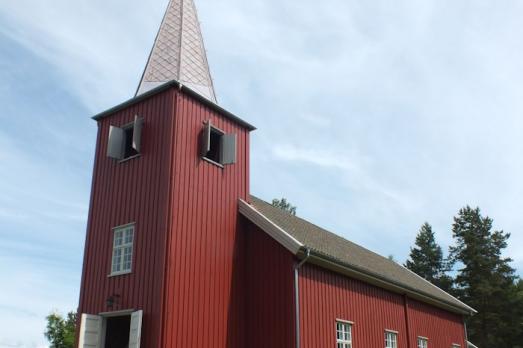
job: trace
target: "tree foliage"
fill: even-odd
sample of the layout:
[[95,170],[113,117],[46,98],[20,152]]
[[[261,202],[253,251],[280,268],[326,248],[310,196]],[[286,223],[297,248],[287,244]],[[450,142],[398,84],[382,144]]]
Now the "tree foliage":
[[[515,271],[510,265],[511,259],[502,256],[511,234],[493,230],[493,222],[491,218],[482,216],[480,209],[466,206],[454,218],[452,229],[454,245],[449,248],[449,259],[444,259],[442,249],[436,242],[432,228],[427,222],[422,226],[416,238],[415,246],[411,248],[410,258],[405,265],[414,272],[454,295],[467,304],[477,310],[478,314],[466,318],[469,337],[470,341],[483,348],[505,347],[510,348],[523,348],[523,281],[515,276]],[[449,277],[449,272],[456,277]]]
[[272,201],[272,205],[281,209],[288,212],[293,215],[296,215],[296,206],[294,206],[289,202],[288,202],[286,198],[282,198],[280,199],[273,199]]
[[511,259],[502,257],[502,252],[506,248],[510,234],[502,231],[492,231],[492,218],[482,216],[479,208],[474,209],[468,206],[460,210],[454,221],[452,230],[455,244],[450,250],[451,258],[458,266],[455,284],[459,298],[466,303],[477,310],[478,314],[467,319],[470,340],[480,347],[488,348],[501,347],[515,347],[520,344],[517,340],[522,331],[521,318],[518,313],[521,309],[523,303],[518,296],[518,286],[515,282],[515,271],[509,264]]
[[446,274],[449,269],[449,263],[444,258],[441,246],[436,243],[435,236],[432,227],[429,223],[424,223],[421,227],[415,239],[415,246],[410,249],[410,259],[406,261],[405,267],[406,267],[435,285],[446,291],[450,292],[452,289],[452,278]]
[[68,313],[65,319],[61,314],[54,312],[56,313],[52,313],[46,317],[47,323],[46,330],[44,334],[50,343],[50,348],[73,348],[75,341],[76,313],[72,312]]

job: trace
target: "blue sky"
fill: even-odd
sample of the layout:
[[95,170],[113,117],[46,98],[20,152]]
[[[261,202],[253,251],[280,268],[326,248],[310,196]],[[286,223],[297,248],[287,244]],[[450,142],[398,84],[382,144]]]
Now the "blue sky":
[[[258,127],[252,138],[252,193],[267,199],[284,195],[298,206],[298,214],[371,249],[404,262],[419,226],[427,220],[434,226],[439,242],[446,247],[451,241],[450,228],[454,214],[465,204],[478,205],[495,220],[495,226],[513,233],[507,253],[520,273],[523,269],[523,240],[521,212],[523,205],[523,52],[521,48],[523,3],[515,0],[503,1],[364,1],[340,0],[283,2],[272,0],[198,0],[198,9],[220,104]],[[133,96],[167,0],[54,1],[6,0],[0,6],[0,184],[0,334],[0,347],[44,347],[44,316],[53,309],[63,312],[75,309],[77,305],[96,129],[90,116]]]

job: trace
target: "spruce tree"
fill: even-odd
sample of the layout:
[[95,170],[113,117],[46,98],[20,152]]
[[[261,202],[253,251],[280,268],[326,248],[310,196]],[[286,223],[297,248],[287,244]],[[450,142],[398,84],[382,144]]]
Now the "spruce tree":
[[513,322],[515,329],[515,340],[519,343],[515,346],[519,348],[523,347],[523,280],[519,279],[517,284],[515,286],[515,294],[514,298],[515,302],[513,317]]
[[421,227],[416,237],[415,246],[410,249],[410,258],[404,266],[442,289],[446,291],[451,291],[452,287],[452,278],[447,275],[448,265],[443,256],[442,248],[436,243],[434,234],[432,227],[429,223],[424,223]]
[[467,206],[459,211],[458,215],[454,218],[453,235],[456,245],[450,248],[450,254],[452,259],[459,267],[455,281],[459,298],[466,303],[477,310],[478,314],[468,318],[467,323],[470,340],[481,348],[510,347],[516,347],[515,336],[518,332],[514,328],[513,318],[514,312],[513,304],[516,285],[515,281],[514,270],[509,264],[511,259],[502,257],[502,251],[506,248],[510,234],[502,231],[492,231],[492,219],[481,215],[480,209]]

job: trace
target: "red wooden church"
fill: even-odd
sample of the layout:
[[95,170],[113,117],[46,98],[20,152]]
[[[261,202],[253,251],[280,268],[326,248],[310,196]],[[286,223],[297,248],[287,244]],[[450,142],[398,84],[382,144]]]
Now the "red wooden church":
[[465,316],[473,314],[474,310],[400,265],[304,220],[282,211],[251,195],[249,191],[249,135],[256,128],[217,104],[193,0],[171,0],[161,26],[135,97],[93,118],[99,123],[79,306],[78,347],[135,348],[179,347],[184,348],[208,347],[215,348],[251,347],[300,348],[445,348],[466,347]]

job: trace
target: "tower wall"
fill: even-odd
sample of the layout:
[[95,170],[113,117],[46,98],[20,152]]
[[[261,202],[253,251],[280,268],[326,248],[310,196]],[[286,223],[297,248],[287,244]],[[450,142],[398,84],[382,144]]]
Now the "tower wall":
[[[247,199],[249,192],[249,131],[187,95],[178,93],[176,98],[174,136],[170,202],[171,218],[169,222],[170,233],[167,243],[167,251],[164,316],[164,347],[240,347],[241,309],[241,262],[234,262],[241,258],[242,245],[238,217],[238,198]],[[235,164],[219,167],[200,158],[198,142],[204,122],[209,121],[227,134],[235,133],[237,137],[237,160]]]
[[[98,135],[93,175],[91,199],[84,256],[84,263],[79,308],[79,313],[95,314],[129,309],[144,310],[142,336],[142,347],[159,347],[165,256],[165,242],[167,237],[169,186],[169,175],[172,160],[173,115],[175,92],[172,88],[114,113],[98,121]],[[122,126],[133,121],[136,114],[144,118],[141,156],[123,162],[119,162],[106,156],[109,129],[110,125]],[[135,222],[133,259],[132,273],[110,277],[113,241],[113,227]],[[106,300],[113,295],[114,305],[109,307]]]
[[[238,199],[247,199],[249,192],[249,129],[232,118],[224,111],[173,85],[159,92],[136,99],[99,119],[99,124],[86,243],[79,309],[79,313],[98,315],[109,312],[143,310],[141,347],[242,347],[243,274],[241,261],[242,243],[239,231]],[[136,115],[144,118],[140,156],[122,161],[106,157],[110,125],[121,127],[133,121]],[[200,153],[200,140],[202,131],[207,121],[226,134],[236,134],[236,163],[222,166],[202,159]],[[110,277],[113,246],[113,227],[135,223],[132,266],[132,273]],[[112,306],[106,302],[111,296],[115,300]]]

